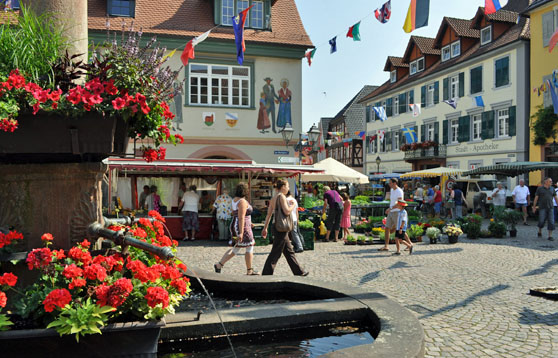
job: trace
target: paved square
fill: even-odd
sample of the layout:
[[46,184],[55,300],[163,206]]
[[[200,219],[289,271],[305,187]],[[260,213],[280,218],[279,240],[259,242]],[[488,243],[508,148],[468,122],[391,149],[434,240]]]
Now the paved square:
[[[468,240],[463,235],[455,245],[419,243],[412,255],[393,256],[389,253],[376,251],[381,246],[347,246],[340,243],[316,243],[315,250],[296,255],[300,263],[309,271],[311,279],[336,281],[382,293],[404,305],[419,318],[426,334],[426,357],[558,357],[558,302],[528,295],[530,287],[557,285],[558,261],[557,253],[558,241],[551,242],[546,239],[546,229],[541,239],[536,236],[536,228],[532,222],[530,226],[519,226],[518,238]],[[182,243],[178,254],[187,263],[209,271],[220,258],[227,248],[214,242],[201,241],[192,243]],[[235,257],[224,266],[223,274],[245,274],[244,257]],[[260,272],[272,246],[255,247],[254,268]],[[292,275],[285,260],[281,257],[275,275]],[[390,245],[391,252],[395,251],[395,245]]]

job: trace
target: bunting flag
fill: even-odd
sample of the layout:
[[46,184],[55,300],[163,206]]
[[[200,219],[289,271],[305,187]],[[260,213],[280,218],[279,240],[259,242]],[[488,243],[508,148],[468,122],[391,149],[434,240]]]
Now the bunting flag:
[[375,10],[375,15],[376,19],[382,23],[387,23],[390,18],[391,14],[391,0],[390,0],[384,4],[381,8]]
[[551,94],[551,97],[554,109],[554,114],[558,114],[558,94],[556,93],[556,89],[553,84],[550,80],[547,80],[548,86],[548,88]]
[[366,136],[366,132],[364,131],[357,131],[353,133],[355,134],[355,135],[360,137],[360,138],[364,140]]
[[332,141],[333,140],[330,139],[326,140],[327,145],[330,146],[331,146],[332,142]]
[[205,40],[209,35],[211,31],[212,30],[210,30],[194,38],[187,43],[183,52],[180,57],[181,60],[184,66],[187,66],[189,59],[193,59],[195,58],[194,47]]
[[333,136],[340,137],[344,135],[344,132],[328,132],[329,135]]
[[371,142],[377,139],[377,135],[376,134],[374,135],[370,137],[369,138],[370,143]]
[[382,122],[387,120],[387,115],[384,107],[373,107],[374,110],[376,115]]
[[385,135],[385,130],[379,130],[378,133],[378,138],[381,143],[384,139]]
[[243,64],[245,48],[244,32],[244,28],[248,11],[255,5],[252,5],[239,13],[238,15],[233,17],[233,26],[235,37],[235,41],[237,49],[237,58],[238,64],[242,65]]
[[508,0],[485,0],[485,13],[486,15],[495,13],[508,4]]
[[332,54],[336,52],[337,50],[336,44],[336,40],[337,36],[335,36],[335,37],[330,40],[329,39],[330,49],[330,54]]
[[402,128],[402,132],[404,133],[406,139],[406,143],[410,144],[418,141],[418,136],[415,130],[411,128]]
[[430,0],[411,0],[408,11],[407,16],[403,28],[406,33],[409,33],[417,29],[428,25],[429,15],[429,4]]
[[347,37],[353,38],[354,41],[360,41],[360,34],[359,30],[360,24],[360,20],[359,22],[349,28],[348,32],[346,36]]
[[457,107],[457,100],[455,97],[454,99],[448,100],[444,100],[443,102],[447,104],[453,108],[456,109]]
[[484,102],[482,96],[475,96],[473,99],[473,105],[477,106],[478,107],[484,107]]
[[421,113],[421,104],[410,104],[409,106],[413,114],[413,117],[418,117]]
[[558,42],[558,28],[553,34],[550,39],[549,44],[549,53],[551,53]]
[[344,147],[349,147],[349,142],[343,142]]
[[312,50],[310,50],[306,52],[305,56],[307,59],[309,67],[310,65],[311,67],[312,60],[315,54],[317,49],[315,48]]

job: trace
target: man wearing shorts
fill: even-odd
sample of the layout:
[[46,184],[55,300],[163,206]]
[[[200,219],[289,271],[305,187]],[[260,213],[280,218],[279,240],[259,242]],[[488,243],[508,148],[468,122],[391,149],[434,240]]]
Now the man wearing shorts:
[[390,235],[395,229],[397,225],[398,214],[400,209],[396,207],[396,203],[400,200],[404,200],[404,194],[402,189],[398,187],[398,181],[396,178],[392,178],[389,180],[390,192],[390,208],[386,210],[387,217],[386,221],[385,230],[385,244],[383,248],[378,249],[378,251],[389,251],[389,245]]
[[528,225],[527,222],[527,207],[530,201],[530,195],[529,188],[525,185],[525,181],[520,178],[519,185],[515,187],[512,193],[513,200],[515,205],[515,208],[523,212],[523,217],[524,217],[523,221],[524,225]]
[[548,240],[553,241],[552,233],[554,229],[554,217],[553,200],[556,200],[558,198],[554,189],[552,186],[552,179],[548,177],[544,179],[543,186],[538,187],[535,196],[532,209],[534,214],[536,210],[537,202],[539,205],[538,236],[538,237],[542,237],[542,230],[546,220],[548,223]]
[[196,191],[196,185],[191,185],[189,191],[184,194],[180,204],[182,208],[183,220],[183,229],[185,233],[184,241],[188,240],[189,234],[191,232],[190,240],[195,240],[195,232],[199,231],[198,208],[200,198]]
[[324,204],[322,214],[325,213],[327,208],[329,207],[327,214],[327,218],[325,223],[327,230],[326,236],[324,241],[329,241],[329,238],[332,231],[334,231],[334,237],[333,241],[338,241],[338,237],[340,228],[341,217],[343,213],[343,201],[341,197],[337,191],[333,190],[328,186],[323,186],[324,192]]

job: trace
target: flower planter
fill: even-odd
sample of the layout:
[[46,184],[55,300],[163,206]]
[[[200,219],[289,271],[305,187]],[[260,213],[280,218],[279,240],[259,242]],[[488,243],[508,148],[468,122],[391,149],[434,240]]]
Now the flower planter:
[[429,237],[430,243],[431,244],[436,244],[437,242],[437,238],[435,237],[433,238]]
[[450,244],[454,244],[458,242],[458,236],[454,235],[450,235],[449,237],[448,235],[448,240]]
[[303,238],[303,246],[304,250],[314,250],[314,231],[313,229],[309,230],[301,229],[300,232]]
[[128,125],[123,119],[115,117],[103,117],[100,113],[93,112],[85,114],[82,118],[73,118],[56,115],[41,114],[37,115],[27,114],[20,115],[17,119],[19,123],[19,128],[12,133],[0,132],[0,162],[7,163],[33,163],[56,162],[82,162],[86,161],[97,162],[111,155],[124,155],[129,141],[128,134]]
[[517,230],[510,230],[509,233],[510,233],[510,237],[516,237],[517,235]]
[[355,241],[345,241],[344,244],[347,245],[355,245],[358,243]]
[[149,356],[156,357],[158,341],[161,329],[165,325],[165,321],[153,321],[149,322],[135,322],[110,324],[101,329],[102,334],[87,335],[80,338],[79,344],[77,343],[74,335],[67,335],[60,337],[56,330],[49,329],[12,330],[0,332],[0,346],[2,346],[2,356],[10,357],[23,356],[42,356],[46,353],[55,355],[59,357],[70,357],[85,356],[89,357],[140,356],[144,357]]

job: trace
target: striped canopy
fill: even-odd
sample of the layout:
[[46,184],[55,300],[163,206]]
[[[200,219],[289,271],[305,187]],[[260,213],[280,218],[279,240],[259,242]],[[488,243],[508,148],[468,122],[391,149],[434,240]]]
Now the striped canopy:
[[508,163],[503,163],[494,165],[486,166],[479,167],[469,171],[462,174],[465,175],[477,175],[490,174],[503,175],[513,177],[533,171],[535,171],[553,168],[558,168],[558,162],[510,162]]
[[457,169],[453,168],[441,167],[429,169],[424,170],[411,172],[407,173],[401,175],[400,178],[422,178],[429,177],[448,176],[452,176],[463,175],[464,170]]

